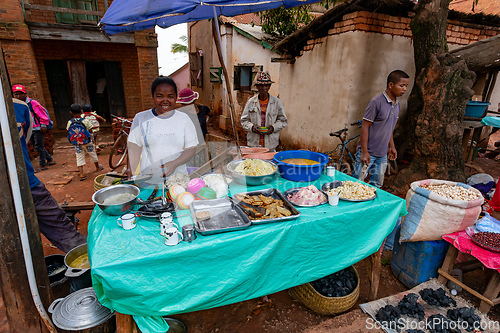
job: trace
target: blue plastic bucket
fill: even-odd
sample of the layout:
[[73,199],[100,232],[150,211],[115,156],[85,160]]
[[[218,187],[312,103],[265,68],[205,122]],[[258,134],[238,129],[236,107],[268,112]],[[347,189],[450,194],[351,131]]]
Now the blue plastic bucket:
[[400,227],[396,233],[391,261],[391,266],[394,274],[407,288],[412,288],[419,284],[429,280],[438,276],[438,270],[441,266],[445,258],[448,249],[449,243],[444,240],[432,241],[408,242],[399,243],[400,233]]
[[[306,182],[313,181],[319,178],[323,170],[329,159],[327,155],[320,153],[302,150],[291,150],[277,153],[274,157],[273,160],[278,166],[281,176],[286,179],[293,181],[297,181]],[[311,165],[296,165],[282,162],[282,160],[289,159],[291,158],[300,158],[313,160],[319,162],[319,164]]]
[[487,108],[491,103],[487,102],[475,101],[469,101],[466,106],[465,113],[465,117],[479,118],[483,118],[486,112]]

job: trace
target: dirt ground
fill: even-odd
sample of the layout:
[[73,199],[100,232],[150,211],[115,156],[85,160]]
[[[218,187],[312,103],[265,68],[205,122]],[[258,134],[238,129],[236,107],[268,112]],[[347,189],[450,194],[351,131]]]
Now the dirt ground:
[[[360,310],[359,305],[368,301],[369,284],[364,261],[355,265],[361,278],[360,296],[355,306],[347,313],[336,316],[324,316],[316,314],[292,299],[286,290],[267,296],[268,302],[258,299],[254,299],[213,309],[178,315],[172,317],[182,320],[187,326],[190,333],[221,332],[305,332],[310,333],[333,332],[345,333],[352,332],[379,332],[379,330],[369,330],[366,326],[366,321],[369,317]],[[37,174],[58,202],[68,202],[91,201],[91,197],[94,192],[93,183],[96,176],[111,171],[108,165],[108,154],[112,141],[111,130],[104,130],[100,138],[100,145],[104,148],[99,155],[99,161],[104,167],[103,171],[95,172],[93,165],[87,164],[84,168],[88,178],[84,181],[79,181],[73,146],[68,143],[64,133],[55,135],[54,156],[57,164]],[[390,267],[391,251],[383,251],[383,264],[378,297],[382,298],[408,289],[396,279]],[[474,286],[478,291],[483,292],[487,282],[486,278],[487,274],[481,269],[464,275],[464,281]],[[473,163],[480,166],[497,180],[500,175],[500,161],[479,158]],[[87,223],[92,211],[82,211],[76,215],[79,219],[78,228],[82,234],[87,235]],[[63,253],[56,248],[43,237],[44,255]],[[500,319],[500,307],[494,307],[490,313],[490,317],[495,320]],[[0,323],[0,332],[9,332],[5,317],[0,314],[3,319]],[[459,294],[470,300],[478,307],[477,300],[464,291]],[[500,140],[500,131],[496,135],[492,140]],[[258,304],[267,304],[257,312]],[[38,163],[34,161],[35,168]]]

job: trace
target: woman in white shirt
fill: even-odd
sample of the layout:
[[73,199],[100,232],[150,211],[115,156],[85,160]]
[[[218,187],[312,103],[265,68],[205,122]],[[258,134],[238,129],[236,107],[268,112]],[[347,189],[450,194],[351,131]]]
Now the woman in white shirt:
[[159,77],[153,81],[151,88],[155,108],[137,113],[134,118],[128,139],[129,161],[127,173],[129,177],[135,174],[140,162],[140,174],[153,174],[153,180],[159,180],[175,173],[187,174],[186,163],[194,156],[198,142],[195,126],[187,115],[174,109],[177,98],[177,88],[175,83],[170,77]]

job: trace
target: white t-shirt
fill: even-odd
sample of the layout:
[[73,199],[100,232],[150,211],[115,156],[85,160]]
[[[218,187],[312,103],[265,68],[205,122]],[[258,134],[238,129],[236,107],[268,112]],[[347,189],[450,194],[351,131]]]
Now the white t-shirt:
[[[137,145],[142,148],[140,163],[141,174],[153,174],[153,179],[157,179],[161,178],[164,171],[161,167],[162,164],[177,159],[186,148],[194,147],[198,145],[196,130],[194,124],[186,114],[174,110],[170,115],[156,115],[152,109],[136,114],[132,123],[128,141]],[[187,170],[186,165],[181,165],[173,172],[187,174]]]

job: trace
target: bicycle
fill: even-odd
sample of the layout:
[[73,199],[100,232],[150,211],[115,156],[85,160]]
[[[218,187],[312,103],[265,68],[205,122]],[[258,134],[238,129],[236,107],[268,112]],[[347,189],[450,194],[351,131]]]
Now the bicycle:
[[128,154],[127,141],[130,129],[132,122],[124,118],[114,115],[112,115],[113,118],[118,120],[121,124],[120,130],[114,143],[111,149],[109,157],[109,167],[113,170],[122,165],[126,158]]
[[[328,135],[340,138],[341,143],[339,143],[333,151],[326,153],[330,156],[336,170],[340,171],[346,174],[352,174],[352,168],[350,162],[344,161],[344,156],[347,152],[346,161],[349,158],[351,163],[355,163],[355,158],[346,146],[353,141],[360,137],[360,134],[358,134],[348,139],[347,140],[348,132],[348,128],[345,128],[334,132],[332,132]],[[361,128],[362,120],[359,120],[351,124],[351,126],[357,126],[357,128]]]
[[[355,163],[356,159],[352,154],[347,148],[347,144],[361,136],[358,134],[353,137],[346,140],[348,133],[348,127],[343,129],[335,132],[330,133],[330,136],[338,137],[341,141],[333,151],[327,153],[331,158],[333,162],[336,169],[337,170],[349,175],[352,174],[352,169],[351,165]],[[387,166],[385,172],[386,176],[393,175],[398,173],[398,166],[396,160],[387,160]],[[362,127],[362,120],[359,120],[351,124],[352,127],[358,125],[357,129]],[[346,150],[351,163],[346,162],[343,161]],[[340,146],[340,153],[337,155],[335,154],[339,148]]]

